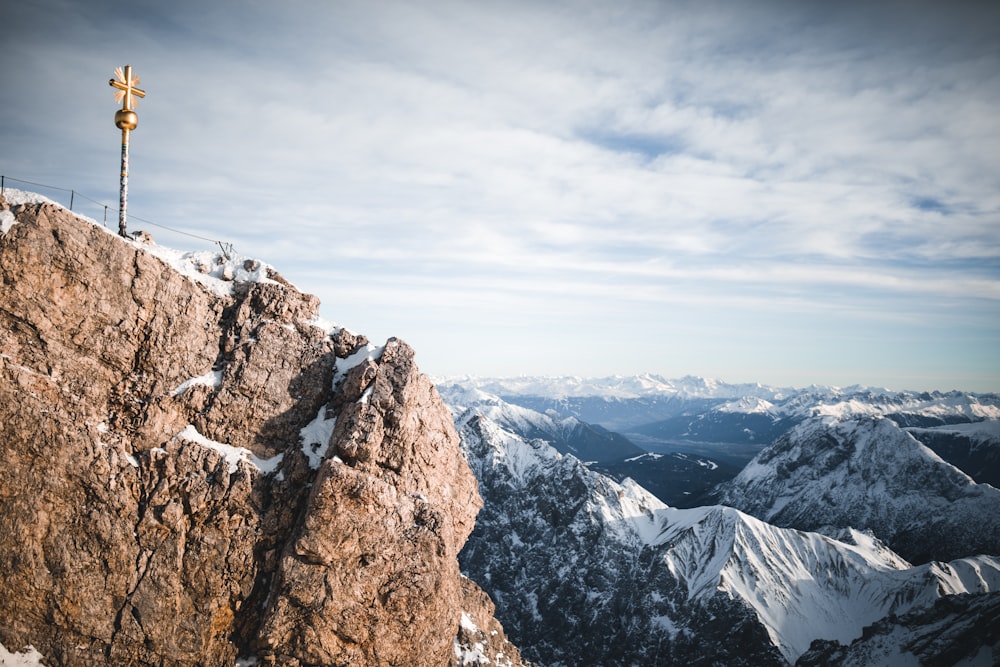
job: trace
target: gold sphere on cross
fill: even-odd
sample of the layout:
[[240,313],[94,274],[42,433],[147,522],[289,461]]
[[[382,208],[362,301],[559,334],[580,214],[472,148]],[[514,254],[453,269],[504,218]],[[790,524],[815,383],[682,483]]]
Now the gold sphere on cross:
[[132,131],[137,127],[137,116],[136,112],[129,109],[120,109],[115,114],[115,124],[119,129]]

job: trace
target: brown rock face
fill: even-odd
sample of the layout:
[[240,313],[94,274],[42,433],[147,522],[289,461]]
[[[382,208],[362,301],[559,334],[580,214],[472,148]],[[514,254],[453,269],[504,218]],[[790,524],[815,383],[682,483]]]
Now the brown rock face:
[[[488,598],[458,573],[457,557],[481,504],[474,479],[461,455],[450,417],[431,384],[415,367],[412,349],[395,338],[379,349],[347,330],[317,327],[318,301],[295,290],[272,272],[269,280],[225,283],[206,277],[202,286],[137,243],[126,242],[52,204],[10,206],[0,197],[5,223],[0,242],[0,641],[12,651],[32,643],[52,665],[232,665],[240,654],[278,665],[394,665],[521,664],[496,624]],[[482,638],[463,625],[463,612],[486,630]],[[245,273],[260,267],[239,261]]]

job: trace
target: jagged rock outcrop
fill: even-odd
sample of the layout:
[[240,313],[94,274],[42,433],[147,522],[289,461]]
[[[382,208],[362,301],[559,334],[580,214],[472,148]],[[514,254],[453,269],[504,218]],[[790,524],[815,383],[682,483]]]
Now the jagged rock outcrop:
[[460,665],[488,665],[498,667],[534,666],[535,664],[522,659],[519,649],[509,642],[499,621],[494,617],[495,607],[488,595],[471,580],[463,577],[463,592],[465,596],[465,607],[467,611],[463,612],[459,635],[455,644],[456,661]]
[[[31,643],[50,663],[64,665],[232,665],[239,654],[277,665],[464,665],[463,613],[492,616],[490,607],[458,572],[457,554],[471,531],[481,503],[473,476],[461,456],[450,416],[404,342],[394,339],[377,348],[355,333],[321,323],[316,298],[296,291],[267,266],[226,257],[180,257],[141,243],[123,240],[53,204],[11,204],[0,197],[0,585],[0,643],[13,650]],[[516,665],[520,659],[495,626],[490,645]]]

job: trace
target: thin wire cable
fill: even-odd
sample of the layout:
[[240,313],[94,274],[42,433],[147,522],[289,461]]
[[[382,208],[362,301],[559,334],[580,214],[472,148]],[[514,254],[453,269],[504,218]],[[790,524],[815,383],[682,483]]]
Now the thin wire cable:
[[86,195],[79,192],[74,191],[76,195],[93,203],[99,206],[106,207],[107,205],[91,198]]
[[217,240],[169,227],[135,215],[130,215],[129,219],[141,222],[179,234],[185,235],[194,238],[216,244],[223,243]]
[[44,184],[18,179],[4,175],[4,179],[35,186],[64,191],[67,192],[73,192],[73,190],[68,189],[50,185]]
[[[161,224],[132,214],[130,218],[174,233],[186,236],[218,245],[223,248],[224,253],[227,246],[232,251],[233,244],[184,231]],[[70,189],[15,178],[4,175],[3,180],[9,181],[72,193],[106,209],[111,207],[104,203],[91,198],[77,191]]]

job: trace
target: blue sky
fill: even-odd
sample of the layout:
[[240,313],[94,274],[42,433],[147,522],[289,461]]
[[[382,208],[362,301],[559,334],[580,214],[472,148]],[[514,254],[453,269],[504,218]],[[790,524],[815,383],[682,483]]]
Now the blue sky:
[[[131,142],[130,214],[234,245],[239,252],[269,261],[298,286],[321,297],[323,316],[380,341],[398,335],[416,348],[421,369],[435,375],[604,375],[648,372],[797,386],[866,384],[894,388],[1000,391],[1000,7],[997,3],[853,2],[210,2],[71,2],[40,0],[4,8],[0,174],[70,188],[111,205],[117,202],[119,145],[110,78],[116,66],[131,64],[147,92]],[[179,248],[209,249],[202,241],[152,228],[156,241]]]

